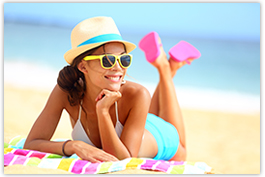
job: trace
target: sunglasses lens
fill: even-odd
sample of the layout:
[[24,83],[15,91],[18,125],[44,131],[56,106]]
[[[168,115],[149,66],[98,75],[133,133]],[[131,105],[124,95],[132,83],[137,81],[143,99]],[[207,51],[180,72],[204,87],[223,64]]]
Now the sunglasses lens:
[[113,56],[107,55],[109,56],[104,56],[103,59],[102,63],[103,61],[103,66],[107,68],[108,68],[112,67],[115,62],[115,57]]
[[122,57],[121,55],[120,61],[123,66],[124,67],[128,67],[130,65],[131,61],[131,56],[129,55],[123,55]]

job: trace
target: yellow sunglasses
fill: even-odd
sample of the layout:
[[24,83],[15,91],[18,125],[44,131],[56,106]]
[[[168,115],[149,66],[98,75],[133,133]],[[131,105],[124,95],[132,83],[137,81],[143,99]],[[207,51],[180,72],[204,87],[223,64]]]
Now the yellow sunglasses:
[[132,55],[130,54],[123,54],[118,56],[111,54],[107,54],[103,55],[90,55],[83,58],[83,60],[87,60],[85,61],[91,60],[100,59],[101,66],[105,69],[111,69],[116,63],[117,58],[119,62],[119,63],[123,68],[127,68],[131,65],[132,61]]

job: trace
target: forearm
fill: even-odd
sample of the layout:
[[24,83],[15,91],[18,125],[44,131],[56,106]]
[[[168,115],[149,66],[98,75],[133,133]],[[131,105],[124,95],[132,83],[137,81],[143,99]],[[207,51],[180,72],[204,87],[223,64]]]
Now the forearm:
[[[42,140],[38,139],[36,140],[32,140],[29,142],[25,143],[24,148],[25,149],[37,150],[38,151],[50,153],[62,155],[64,155],[62,151],[62,149],[63,143],[66,141],[61,142],[57,142],[46,140]],[[71,154],[66,154],[68,155],[72,155],[73,153]]]
[[[65,142],[54,142],[46,140],[32,140],[24,146],[24,148],[29,149],[41,151],[51,153],[62,155],[67,155],[69,156],[73,154],[75,154],[84,160],[87,160],[93,163],[97,163],[105,161],[118,161],[118,159],[111,155],[97,148],[87,144],[85,142],[81,141],[70,141],[66,143],[64,147],[63,146]],[[63,154],[62,149],[64,149],[64,154]]]
[[122,142],[118,136],[112,123],[111,118],[108,112],[109,111],[100,111],[96,114],[98,114],[98,123],[100,134],[102,146],[103,150],[113,155],[119,159],[124,159],[130,157],[131,157],[131,155],[126,147]]

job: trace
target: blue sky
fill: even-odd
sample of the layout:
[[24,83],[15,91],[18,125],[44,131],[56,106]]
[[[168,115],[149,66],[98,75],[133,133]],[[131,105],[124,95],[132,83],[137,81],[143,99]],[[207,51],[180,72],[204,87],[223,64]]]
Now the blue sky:
[[175,34],[193,37],[206,38],[214,38],[248,40],[254,40],[256,41],[260,39],[260,3],[4,3],[4,12],[5,20],[24,21],[50,25],[55,25],[64,26],[72,28],[79,22],[87,18],[98,16],[111,16],[115,21],[121,31],[136,33],[147,33],[151,31],[156,31],[160,34],[167,35]]

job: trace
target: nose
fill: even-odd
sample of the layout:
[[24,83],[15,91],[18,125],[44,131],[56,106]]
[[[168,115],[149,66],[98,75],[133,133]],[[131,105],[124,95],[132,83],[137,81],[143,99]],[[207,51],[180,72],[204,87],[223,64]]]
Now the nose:
[[115,65],[110,69],[115,70],[119,70],[117,71],[122,70],[123,70],[123,69],[120,64],[117,58],[116,61]]

